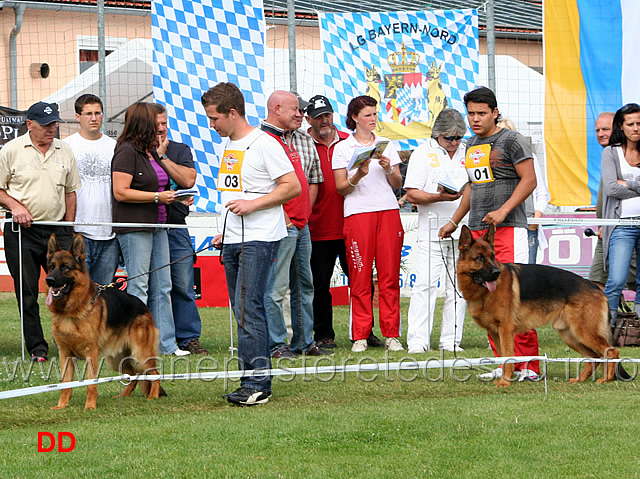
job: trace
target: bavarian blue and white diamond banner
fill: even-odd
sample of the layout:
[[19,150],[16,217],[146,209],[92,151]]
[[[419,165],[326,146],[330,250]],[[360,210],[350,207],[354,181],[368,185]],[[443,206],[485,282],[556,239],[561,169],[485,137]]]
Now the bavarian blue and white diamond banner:
[[195,205],[197,211],[221,212],[220,193],[215,189],[220,162],[226,140],[219,137],[215,130],[211,129],[200,100],[203,93],[219,82],[234,82],[244,94],[247,120],[253,125],[259,125],[259,120],[265,117],[264,70],[265,25],[262,0],[154,0],[152,4],[152,36],[154,52],[153,90],[154,100],[167,106],[169,123],[169,139],[189,145],[193,150],[198,174],[195,185],[199,192]]
[[478,14],[475,9],[376,13],[320,13],[321,37],[324,61],[328,68],[324,75],[326,95],[344,119],[350,99],[360,95],[367,95],[377,99],[379,106],[379,135],[395,140],[399,149],[411,149],[430,136],[433,123],[439,112],[448,107],[464,113],[463,95],[476,87],[479,70]]

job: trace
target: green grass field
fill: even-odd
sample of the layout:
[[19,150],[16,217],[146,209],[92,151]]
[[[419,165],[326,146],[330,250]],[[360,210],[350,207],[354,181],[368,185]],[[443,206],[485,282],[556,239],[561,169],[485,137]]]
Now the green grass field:
[[[147,402],[139,390],[121,402],[117,397],[119,386],[116,382],[99,386],[98,410],[84,412],[85,389],[74,389],[70,407],[61,411],[50,410],[58,402],[58,391],[0,401],[0,431],[2,442],[0,477],[32,478],[37,477],[144,477],[333,478],[369,477],[416,478],[628,478],[640,476],[640,463],[635,442],[639,434],[638,380],[601,385],[590,382],[579,385],[567,384],[564,364],[549,366],[548,396],[542,383],[516,383],[504,390],[475,378],[482,371],[461,369],[454,372],[456,377],[471,376],[465,381],[452,379],[449,369],[438,380],[436,371],[418,372],[371,373],[274,378],[272,399],[268,404],[249,408],[231,407],[220,395],[237,388],[236,382],[183,380],[162,383],[169,397]],[[29,378],[12,377],[16,360],[20,355],[19,321],[14,297],[0,292],[0,391],[57,382],[55,373],[47,382],[37,365]],[[222,369],[230,356],[228,309],[201,308],[203,323],[202,345],[210,350],[211,358],[164,358],[164,372],[195,372],[199,360],[202,370]],[[362,355],[351,354],[347,330],[347,307],[336,307],[335,314],[338,348],[333,361],[353,364],[366,355],[368,362],[384,362],[387,357],[382,349],[371,349]],[[490,357],[485,332],[467,319],[460,357]],[[38,432],[71,432],[77,439],[72,452],[38,452]],[[576,357],[549,326],[539,330],[540,352],[551,357]],[[43,306],[43,326],[51,346],[50,357],[58,356],[51,338],[48,311]],[[640,357],[638,349],[622,349],[622,357]],[[389,354],[389,362],[410,357],[405,352]],[[440,357],[437,351],[413,357],[419,360]],[[405,334],[408,300],[402,301]],[[302,366],[301,360],[285,363],[292,368]],[[431,342],[437,347],[438,321]],[[101,376],[117,375],[105,367]],[[312,366],[317,359],[311,357],[306,364]],[[444,358],[453,359],[453,353],[445,353]]]

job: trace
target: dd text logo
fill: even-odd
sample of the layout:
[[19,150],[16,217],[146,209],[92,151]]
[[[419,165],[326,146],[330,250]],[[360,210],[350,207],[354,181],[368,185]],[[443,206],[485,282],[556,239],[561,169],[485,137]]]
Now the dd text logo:
[[[75,447],[75,443],[76,443],[74,434],[69,432],[57,432],[58,448],[58,452],[71,452]],[[53,433],[47,432],[38,432],[38,452],[48,452],[53,451],[56,445],[56,439]],[[69,446],[65,448],[63,441],[65,437],[69,438]],[[48,447],[44,445],[48,443]]]

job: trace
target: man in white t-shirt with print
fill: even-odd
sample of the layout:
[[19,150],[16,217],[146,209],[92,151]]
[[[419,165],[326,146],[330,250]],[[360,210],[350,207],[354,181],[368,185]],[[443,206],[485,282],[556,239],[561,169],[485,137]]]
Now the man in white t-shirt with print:
[[[244,96],[235,84],[229,82],[218,84],[204,93],[201,100],[212,128],[222,137],[228,137],[218,175],[217,188],[222,193],[224,232],[214,238],[214,246],[221,248],[230,300],[238,326],[238,356],[240,369],[251,371],[271,369],[271,363],[267,321],[265,316],[264,299],[267,282],[280,242],[287,234],[282,204],[300,194],[301,188],[293,167],[279,143],[267,134],[249,125],[245,117]],[[257,374],[241,377],[241,386],[234,392],[223,396],[232,404],[248,406],[267,403],[271,394],[271,376]]]
[[[74,153],[82,183],[81,188],[76,191],[77,199],[76,222],[97,223],[95,222],[112,223],[111,165],[116,141],[101,132],[103,120],[103,104],[99,97],[92,94],[84,94],[77,98],[74,105],[76,116],[80,126],[79,131],[63,140],[70,146]],[[87,269],[92,279],[99,284],[108,284],[112,282],[117,268],[120,249],[111,226],[82,226],[78,225],[74,227],[76,233],[82,234],[85,240]]]
[[404,185],[407,199],[410,203],[418,205],[419,218],[418,227],[416,283],[414,283],[408,315],[408,326],[407,341],[409,354],[419,354],[431,349],[430,340],[433,324],[438,282],[444,285],[445,299],[443,310],[439,350],[461,351],[460,345],[467,303],[456,291],[454,282],[456,277],[455,268],[459,234],[455,234],[452,240],[438,240],[439,229],[450,221],[460,202],[461,193],[448,192],[439,183],[460,188],[468,182],[465,166],[466,147],[461,141],[467,130],[464,118],[456,109],[445,109],[437,116],[432,130],[431,139],[416,149],[411,156]]

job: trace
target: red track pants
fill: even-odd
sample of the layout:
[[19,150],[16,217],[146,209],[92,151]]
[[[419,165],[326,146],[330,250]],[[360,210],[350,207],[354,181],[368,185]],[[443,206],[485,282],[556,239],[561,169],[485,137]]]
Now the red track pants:
[[[503,263],[512,263],[516,262],[523,263],[528,263],[528,245],[527,232],[526,228],[504,227],[496,228],[495,241],[496,259]],[[514,351],[516,356],[537,356],[539,351],[537,330],[533,329],[516,335],[514,341]],[[529,369],[539,374],[539,361],[533,361],[529,363],[515,363],[515,370]],[[472,236],[475,238],[483,237],[487,230],[481,230],[477,231],[472,231]],[[489,342],[493,351],[495,356],[498,356],[495,346],[489,335]]]
[[383,337],[400,337],[400,294],[399,279],[400,263],[404,232],[398,210],[386,210],[369,213],[359,213],[346,217],[344,221],[344,231],[347,255],[350,270],[349,279],[351,298],[350,318],[351,326],[351,340],[367,339],[372,331],[372,310],[371,281],[374,258],[379,288],[379,324]]

